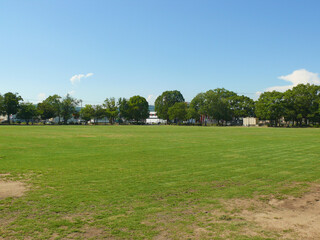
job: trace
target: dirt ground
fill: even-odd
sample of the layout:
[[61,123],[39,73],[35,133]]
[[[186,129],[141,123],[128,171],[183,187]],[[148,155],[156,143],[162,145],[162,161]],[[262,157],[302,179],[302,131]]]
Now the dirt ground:
[[239,213],[233,214],[237,217],[240,217],[257,225],[263,229],[279,233],[283,238],[294,239],[306,239],[311,240],[320,239],[320,185],[312,185],[309,192],[300,197],[288,197],[287,199],[279,200],[274,198],[265,203],[258,200],[233,200],[228,203],[228,207],[240,209]]
[[[26,187],[24,183],[17,181],[4,181],[0,179],[0,199],[2,199],[10,197],[22,197],[26,190]],[[1,174],[0,177],[3,177],[8,175],[10,174]]]

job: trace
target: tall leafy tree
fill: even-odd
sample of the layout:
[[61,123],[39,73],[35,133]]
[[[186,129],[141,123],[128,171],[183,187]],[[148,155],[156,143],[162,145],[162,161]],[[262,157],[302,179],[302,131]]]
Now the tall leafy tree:
[[255,115],[255,101],[250,98],[246,96],[243,96],[235,95],[229,98],[233,114],[231,115],[237,119],[239,119],[241,117],[254,117]]
[[200,93],[196,95],[192,100],[190,104],[191,109],[192,108],[200,114],[204,114],[204,108],[203,110],[205,99],[206,101],[206,97],[205,93]]
[[175,90],[173,91],[167,91],[163,92],[160,96],[158,96],[155,102],[155,111],[156,111],[159,118],[166,119],[169,123],[169,116],[168,112],[169,108],[173,106],[175,103],[180,102],[184,102],[185,100],[183,96],[179,91]]
[[119,112],[119,117],[121,121],[123,119],[127,121],[130,120],[130,108],[128,100],[125,98],[119,98],[118,102]]
[[34,104],[30,103],[21,103],[20,105],[20,109],[17,114],[17,116],[20,120],[21,119],[25,120],[27,125],[28,125],[31,120],[32,124],[34,120],[37,116],[38,118],[39,113],[36,106]]
[[200,119],[200,114],[217,120],[219,124],[225,121],[230,121],[232,118],[234,113],[232,109],[232,103],[236,100],[234,100],[237,96],[237,94],[231,91],[227,90],[223,88],[219,88],[212,90],[210,90],[204,93],[200,93],[195,97],[192,100],[190,104],[190,111],[194,112],[195,110],[198,114]]
[[5,114],[4,105],[4,98],[0,93],[0,115]]
[[75,109],[78,103],[79,102],[68,94],[67,95],[61,102],[61,116],[63,119],[64,124],[67,124],[68,120],[72,117],[72,114],[74,114],[76,110],[77,109]]
[[54,118],[56,115],[56,111],[54,107],[46,101],[43,101],[37,105],[37,108],[39,112],[40,116],[42,120],[46,120],[52,118]]
[[235,92],[228,90],[224,88],[217,88],[213,90],[212,90],[215,94],[219,96],[219,98],[222,98],[230,100],[233,97],[237,96],[237,94]]
[[119,114],[119,112],[117,104],[115,98],[107,98],[104,103],[104,105],[106,109],[106,115],[108,118],[110,123],[113,124],[114,124],[115,121]]
[[97,105],[95,106],[94,107],[94,120],[97,125],[98,120],[103,118],[106,117],[106,112],[105,107],[104,109],[102,105]]
[[224,121],[228,121],[232,119],[232,113],[229,98],[231,94],[224,92],[219,89],[217,90],[210,90],[205,93],[204,94],[204,100],[203,105],[200,109],[202,114],[206,115],[218,121],[218,124],[220,124]]
[[39,111],[41,119],[44,120],[46,120],[52,118],[58,117],[58,122],[60,123],[62,107],[61,98],[60,96],[55,94],[55,95],[50,96],[40,103],[39,103],[37,107]]
[[[63,108],[62,99],[59,95],[55,94],[56,95],[50,96],[47,98],[48,103],[52,105],[55,110],[55,117],[58,117],[59,120],[57,121],[60,123],[62,115]],[[66,99],[67,98],[63,99],[66,100]],[[70,98],[69,94],[68,95]],[[65,111],[64,113],[66,113]]]
[[23,101],[23,98],[17,93],[7,92],[9,93],[4,94],[3,105],[3,109],[6,114],[7,114],[7,118],[9,125],[10,123],[10,117],[11,113],[13,115],[17,113],[19,109],[20,105],[20,101]]
[[187,113],[186,118],[189,119],[193,119],[197,122],[199,122],[200,118],[200,114],[199,113],[195,108],[190,105],[187,109]]
[[319,87],[314,85],[306,84],[299,84],[292,89],[292,93],[294,97],[293,102],[294,109],[296,114],[296,118],[302,125],[302,121],[304,120],[306,125],[308,123],[308,119],[313,119],[316,115],[318,109],[318,105],[317,96],[319,91]]
[[285,114],[285,110],[284,93],[274,91],[270,92],[265,92],[261,94],[257,102],[256,101],[255,113],[257,117],[263,120],[269,120],[271,121],[271,125],[276,126],[278,126],[281,116],[282,118]]
[[129,107],[130,117],[132,120],[136,122],[143,121],[149,116],[149,106],[147,100],[143,97],[138,95],[130,98],[128,102]]
[[191,119],[195,119],[196,121],[200,121],[200,117],[201,115],[205,115],[204,102],[205,104],[205,94],[203,93],[199,93],[193,98],[188,109],[188,118]]
[[169,117],[170,120],[174,120],[177,123],[186,120],[187,116],[187,103],[183,102],[177,102],[171,107],[170,107],[168,111]]
[[297,110],[295,107],[295,96],[293,91],[292,90],[291,88],[284,93],[284,113],[283,115],[286,122],[288,123],[291,121],[293,124],[294,125],[296,124],[298,119],[296,118],[298,117]]
[[89,104],[85,105],[80,111],[80,112],[82,119],[83,119],[87,122],[85,123],[86,125],[88,121],[89,121],[94,118],[95,110],[93,106]]

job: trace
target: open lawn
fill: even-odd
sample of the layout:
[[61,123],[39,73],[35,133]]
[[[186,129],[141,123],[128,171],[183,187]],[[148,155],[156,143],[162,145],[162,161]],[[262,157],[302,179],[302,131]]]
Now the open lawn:
[[[13,187],[0,197],[0,238],[9,239],[101,239],[106,238],[117,239],[285,239],[312,239],[320,234],[320,225],[312,225],[311,221],[319,221],[320,207],[319,195],[320,165],[320,129],[293,129],[217,127],[138,126],[0,126],[0,187]],[[299,220],[304,213],[312,214]],[[311,222],[302,222],[307,218]],[[11,189],[14,197],[10,197]],[[295,213],[300,216],[291,217]]]

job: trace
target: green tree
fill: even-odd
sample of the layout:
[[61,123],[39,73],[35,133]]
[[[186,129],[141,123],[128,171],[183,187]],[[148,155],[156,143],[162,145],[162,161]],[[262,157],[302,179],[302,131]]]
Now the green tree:
[[119,112],[119,119],[121,120],[123,119],[127,121],[130,120],[130,107],[127,99],[125,98],[119,98],[118,102]]
[[284,93],[274,91],[270,92],[265,92],[261,94],[258,100],[255,105],[255,113],[257,117],[263,120],[270,120],[272,126],[278,126],[281,116],[282,118],[285,114],[285,110]]
[[173,106],[169,108],[168,112],[169,118],[170,120],[174,120],[177,123],[186,120],[187,114],[187,103],[183,102],[176,102]]
[[147,100],[143,97],[138,95],[130,98],[128,102],[130,115],[130,119],[136,122],[143,121],[147,118],[149,117],[149,106]]
[[[51,96],[50,95],[47,99],[50,105],[51,104],[55,110],[55,117],[58,117],[58,121],[60,124],[62,115],[63,107],[62,102],[61,98],[62,99],[59,95],[55,94],[56,95]],[[66,113],[65,111],[64,113]],[[69,94],[68,95],[69,97]]]
[[241,117],[254,117],[255,115],[255,101],[250,98],[246,96],[243,96],[235,95],[229,98],[231,107],[233,114],[231,115],[237,119],[239,119]]
[[193,98],[190,104],[190,114],[197,116],[199,120],[201,115],[206,115],[206,116],[217,120],[219,125],[225,121],[229,121],[232,120],[234,112],[233,113],[232,104],[237,96],[237,94],[231,91],[227,90],[223,88],[216,88],[218,89],[210,90],[204,93],[199,93],[197,96]]
[[296,125],[297,121],[297,113],[295,107],[295,98],[294,93],[291,88],[284,93],[284,118],[288,125],[290,124],[288,124],[290,121],[294,124],[292,125]]
[[94,118],[95,110],[92,105],[88,104],[80,110],[80,113],[82,117],[86,122],[85,124],[87,124],[87,122]]
[[27,125],[29,125],[29,122],[32,121],[32,125],[34,120],[39,114],[39,113],[36,106],[34,104],[30,103],[21,103],[20,106],[20,108],[17,114],[17,116],[20,120],[21,119],[25,120]]
[[191,119],[195,119],[196,121],[200,121],[200,117],[201,115],[205,115],[204,102],[205,104],[205,94],[203,93],[199,93],[193,98],[190,104],[188,111],[188,118]]
[[5,114],[4,105],[4,98],[0,93],[0,115]]
[[204,104],[206,95],[204,93],[200,93],[196,95],[192,100],[190,104],[190,107],[197,111],[199,114],[203,114],[204,110],[203,107],[204,109]]
[[224,88],[217,88],[212,91],[219,96],[221,98],[228,99],[228,100],[232,98],[233,97],[237,96],[237,94],[235,92],[228,90]]
[[13,115],[17,113],[19,109],[20,105],[20,101],[23,101],[23,98],[16,93],[9,92],[4,95],[3,104],[3,109],[6,114],[7,114],[7,118],[9,125],[10,123],[10,117],[11,113]]
[[[293,107],[294,111],[296,115],[296,120],[300,122],[300,126],[304,120],[304,124],[308,124],[308,120],[313,119],[316,117],[319,108],[318,101],[319,90],[319,86],[312,85],[308,84],[299,84],[293,88],[291,92],[293,97],[292,99]],[[286,96],[289,94],[285,94]]]
[[163,92],[160,96],[158,96],[155,102],[155,111],[157,112],[157,116],[160,118],[167,120],[168,123],[169,121],[169,116],[168,112],[169,108],[173,106],[176,102],[183,102],[185,101],[183,96],[179,91],[175,90],[173,91],[167,91]]
[[39,103],[37,107],[39,111],[41,119],[44,120],[46,120],[52,118],[58,117],[58,121],[60,124],[61,117],[62,105],[61,101],[61,97],[55,94],[55,95],[50,96],[40,103]]
[[37,106],[37,108],[39,112],[40,116],[42,120],[46,120],[52,118],[54,118],[56,113],[56,112],[53,106],[48,103],[47,101],[44,101],[40,103]]
[[107,98],[104,103],[104,105],[106,109],[106,116],[107,116],[110,123],[110,124],[114,124],[115,121],[119,114],[119,112],[117,104],[115,98]]
[[102,105],[97,105],[95,106],[94,107],[94,120],[96,125],[98,121],[98,120],[103,118],[106,117],[106,111],[103,107]]
[[225,121],[230,121],[232,118],[232,112],[230,103],[230,99],[229,98],[234,95],[229,93],[231,93],[232,92],[222,91],[221,89],[218,89],[214,90],[210,90],[205,93],[204,94],[204,100],[203,105],[200,109],[201,111],[200,113],[208,116],[218,121],[218,124],[222,124],[224,120]]
[[199,113],[196,109],[191,106],[189,106],[187,110],[187,114],[186,118],[189,119],[193,119],[197,122],[199,122],[200,118],[200,114]]
[[76,110],[75,109],[78,103],[78,101],[74,98],[72,98],[68,93],[67,95],[61,102],[61,117],[63,118],[64,124],[67,124],[68,120],[72,117],[72,114],[74,114]]

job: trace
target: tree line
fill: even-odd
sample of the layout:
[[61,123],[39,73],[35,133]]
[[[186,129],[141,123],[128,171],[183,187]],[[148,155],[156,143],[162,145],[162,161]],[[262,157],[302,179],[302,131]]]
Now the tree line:
[[155,106],[158,116],[164,119],[180,122],[185,120],[192,119],[199,121],[201,116],[205,116],[210,119],[215,119],[219,125],[224,125],[229,122],[237,123],[241,119],[245,117],[256,117],[262,120],[268,120],[270,126],[291,126],[320,125],[320,86],[308,84],[300,84],[284,92],[275,91],[262,93],[256,101],[246,96],[221,88],[216,89],[197,94],[192,100],[190,104],[186,104],[182,95],[179,91],[166,91],[156,99]]
[[[191,120],[198,124],[203,118],[216,120],[218,125],[225,125],[228,123],[238,123],[243,117],[256,117],[262,120],[268,120],[271,126],[279,126],[284,124],[288,126],[316,125],[320,123],[320,86],[307,84],[300,84],[285,92],[281,92],[275,91],[262,93],[256,101],[248,97],[223,88],[218,88],[197,94],[190,103],[186,103],[184,98],[180,91],[165,91],[155,100],[155,110],[159,118],[167,120],[167,123],[179,123]],[[73,117],[76,119],[81,119],[87,122],[93,119],[95,123],[100,119],[107,118],[110,124],[125,122],[137,123],[144,122],[149,115],[149,105],[145,98],[140,96],[134,96],[128,99],[124,98],[107,98],[101,105],[86,105],[78,112],[75,107],[79,105],[80,101],[68,95],[63,98],[57,95],[50,96],[40,103],[36,105],[29,103],[24,103],[22,98],[19,94],[10,92],[0,96],[0,114],[8,116],[7,122],[10,123],[10,115],[16,114],[17,118],[24,119],[27,124],[37,119],[45,120],[58,117],[58,121],[65,124]]]
[[108,118],[110,124],[114,124],[116,119],[137,123],[142,122],[149,116],[149,106],[147,101],[144,97],[138,96],[134,96],[129,99],[121,98],[116,101],[115,98],[107,98],[102,105],[93,105],[87,104],[79,111],[75,108],[80,104],[81,100],[77,100],[69,95],[62,97],[58,95],[52,95],[36,105],[28,102],[22,102],[23,98],[17,93],[8,92],[2,96],[0,94],[0,115],[7,115],[7,123],[10,124],[11,122],[10,116],[15,114],[18,119],[23,119],[28,124],[37,120],[41,120],[45,122],[47,119],[58,118],[58,124],[67,124],[71,118],[84,120],[86,123],[92,119],[96,123],[98,119]]

